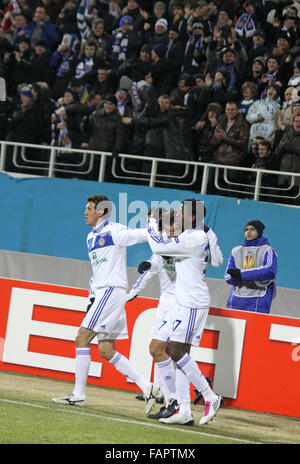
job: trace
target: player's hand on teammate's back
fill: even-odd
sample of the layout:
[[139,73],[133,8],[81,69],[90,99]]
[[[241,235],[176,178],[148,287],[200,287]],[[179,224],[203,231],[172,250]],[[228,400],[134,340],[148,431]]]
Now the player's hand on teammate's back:
[[138,267],[138,272],[141,274],[146,271],[150,269],[151,267],[151,263],[148,261],[144,261],[140,263]]

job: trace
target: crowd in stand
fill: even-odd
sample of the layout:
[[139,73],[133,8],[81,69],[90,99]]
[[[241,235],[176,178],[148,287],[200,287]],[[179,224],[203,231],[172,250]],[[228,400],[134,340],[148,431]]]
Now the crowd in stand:
[[[0,38],[0,76],[6,81],[6,100],[1,102],[0,125],[0,140],[52,145],[63,148],[61,157],[67,162],[73,162],[72,147],[111,152],[115,158],[121,153],[239,166],[296,172],[300,172],[300,80],[300,0],[168,0],[162,1],[138,0],[55,0],[0,0],[1,21]],[[264,174],[263,185],[276,188],[288,184],[286,176],[276,177]],[[130,167],[138,171],[150,169],[146,162],[132,161]],[[254,184],[255,176],[251,174],[242,180]],[[228,176],[236,182],[237,171],[231,170]],[[9,155],[7,170],[15,170]],[[180,174],[182,167],[174,165],[174,171]],[[296,188],[300,182],[296,177]]]

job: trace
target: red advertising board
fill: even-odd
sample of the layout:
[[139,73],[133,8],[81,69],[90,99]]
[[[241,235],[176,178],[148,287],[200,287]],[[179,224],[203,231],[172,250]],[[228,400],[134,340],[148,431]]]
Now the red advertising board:
[[[193,348],[191,354],[197,362],[203,373],[213,379],[214,390],[223,395],[225,399],[225,404],[235,407],[296,417],[300,417],[300,403],[296,400],[299,396],[300,378],[300,319],[215,308],[211,308],[199,348]],[[74,380],[75,352],[74,338],[84,316],[88,294],[86,290],[0,278],[1,303],[0,320],[0,369],[4,370],[69,380]],[[158,300],[146,298],[137,298],[126,305],[129,340],[117,341],[117,349],[131,360],[137,368],[148,378],[153,378],[153,365],[148,348]],[[137,386],[129,381],[99,356],[95,341],[90,349],[92,359],[88,383],[135,391],[139,390]]]

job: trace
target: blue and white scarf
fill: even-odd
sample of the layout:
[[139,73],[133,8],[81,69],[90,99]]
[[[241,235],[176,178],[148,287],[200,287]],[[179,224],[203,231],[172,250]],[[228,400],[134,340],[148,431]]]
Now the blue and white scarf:
[[126,56],[128,44],[128,34],[125,34],[120,31],[121,32],[117,32],[113,39],[112,49],[113,53],[113,54],[118,61],[124,61],[126,60]]
[[238,18],[235,29],[239,36],[243,37],[244,33],[246,37],[250,37],[254,34],[256,27],[255,29],[255,24],[252,18],[251,14],[245,13],[244,13]]
[[51,140],[51,146],[56,146],[61,147],[65,148],[59,152],[69,152],[68,148],[71,148],[72,146],[71,138],[70,138],[67,127],[65,128],[59,129],[58,136],[57,135],[57,129],[56,127],[58,119],[61,122],[66,122],[66,119],[64,115],[65,107],[62,106],[53,113],[51,117],[51,131],[52,135]]
[[82,77],[85,73],[89,72],[93,69],[94,65],[94,58],[93,57],[89,58],[85,58],[77,64],[76,70],[75,77],[78,78]]

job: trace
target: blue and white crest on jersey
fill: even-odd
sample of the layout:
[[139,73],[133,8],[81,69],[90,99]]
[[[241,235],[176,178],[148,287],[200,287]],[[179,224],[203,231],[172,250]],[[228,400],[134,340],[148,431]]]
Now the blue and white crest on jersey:
[[90,252],[96,249],[103,248],[105,247],[114,245],[114,243],[112,237],[110,233],[105,233],[107,234],[100,234],[93,237],[88,240],[88,251]]

